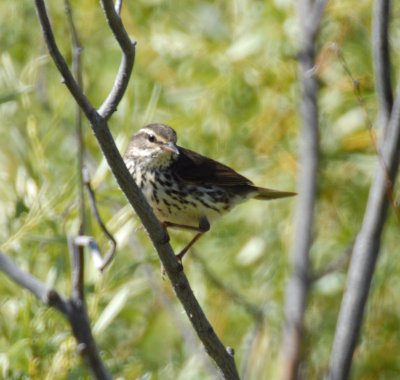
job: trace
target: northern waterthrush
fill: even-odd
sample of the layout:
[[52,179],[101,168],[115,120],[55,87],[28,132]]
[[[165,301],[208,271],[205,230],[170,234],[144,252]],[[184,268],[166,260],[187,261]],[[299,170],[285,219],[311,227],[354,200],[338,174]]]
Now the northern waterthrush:
[[209,230],[211,222],[237,205],[251,198],[263,200],[268,200],[293,196],[297,193],[279,191],[255,186],[251,181],[225,165],[192,151],[176,145],[177,135],[171,127],[161,124],[150,124],[138,131],[133,137],[124,156],[124,160],[126,165],[157,217],[165,228],[174,227],[198,232],[195,236],[177,257],[180,262],[187,251],[201,236],[205,232]]

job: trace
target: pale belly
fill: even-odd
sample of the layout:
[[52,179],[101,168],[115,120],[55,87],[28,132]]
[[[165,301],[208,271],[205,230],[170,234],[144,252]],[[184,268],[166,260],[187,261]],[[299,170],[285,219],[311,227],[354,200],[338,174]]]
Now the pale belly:
[[143,174],[140,170],[136,170],[134,162],[128,162],[127,165],[137,184],[143,193],[158,219],[162,222],[168,222],[187,226],[198,227],[201,219],[205,217],[210,223],[226,213],[237,204],[243,202],[252,197],[252,194],[237,196],[229,193],[226,189],[216,186],[201,186],[184,183],[167,170],[157,174],[148,171]]
[[186,186],[184,191],[177,187],[165,188],[161,186],[157,186],[155,192],[153,187],[149,183],[142,186],[142,191],[146,199],[152,207],[154,212],[160,221],[184,225],[189,226],[198,227],[201,218],[206,217],[210,223],[230,210],[231,208],[230,204],[225,201],[226,197],[221,190],[213,190],[207,187],[201,187],[190,185]]

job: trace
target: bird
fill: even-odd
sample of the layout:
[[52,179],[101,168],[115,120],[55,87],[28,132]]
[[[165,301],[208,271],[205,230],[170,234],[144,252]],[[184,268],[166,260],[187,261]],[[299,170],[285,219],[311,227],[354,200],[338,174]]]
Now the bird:
[[138,130],[131,139],[124,155],[124,161],[128,169],[164,229],[175,228],[197,232],[194,237],[177,256],[178,261],[181,265],[183,257],[192,246],[205,232],[209,231],[211,223],[229,211],[235,206],[252,198],[262,200],[269,200],[294,196],[296,192],[280,191],[256,186],[253,182],[227,166],[193,151],[177,145],[177,133],[169,126],[158,123],[152,123]]

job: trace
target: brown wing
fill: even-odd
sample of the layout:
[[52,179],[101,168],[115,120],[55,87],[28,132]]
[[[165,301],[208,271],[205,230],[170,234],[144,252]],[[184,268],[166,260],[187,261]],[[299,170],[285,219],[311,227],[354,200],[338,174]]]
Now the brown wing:
[[250,180],[239,174],[227,166],[190,150],[180,147],[178,147],[180,153],[177,159],[173,165],[173,171],[178,174],[180,178],[186,182],[194,184],[229,186],[253,186],[253,184]]

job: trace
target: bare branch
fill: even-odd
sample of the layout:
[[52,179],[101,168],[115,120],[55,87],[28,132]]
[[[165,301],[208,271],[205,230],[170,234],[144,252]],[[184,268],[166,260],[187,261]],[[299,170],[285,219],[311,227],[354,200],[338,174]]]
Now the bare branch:
[[[115,96],[108,97],[112,100],[103,104],[108,106],[102,111],[103,117],[97,113],[77,85],[57,47],[43,0],[34,0],[46,43],[52,57],[63,76],[68,87],[90,122],[94,133],[109,165],[119,185],[149,233],[152,242],[158,253],[176,294],[183,306],[194,328],[204,345],[207,352],[213,359],[226,379],[234,380],[239,378],[232,353],[227,351],[217,336],[194,295],[169,243],[169,236],[162,227],[126,167],[118,150],[108,127],[106,118],[110,116],[113,111],[116,102],[122,95],[123,86],[113,86]],[[123,27],[119,16],[116,14],[111,0],[102,0],[103,7],[110,25],[123,50],[133,48],[132,44],[125,38],[126,32],[118,35],[118,28]],[[133,64],[133,59],[123,59],[122,65],[131,65],[124,73],[131,72]],[[121,65],[118,76],[123,82],[126,77],[121,74]]]
[[77,341],[77,347],[80,354],[81,354],[94,378],[100,380],[110,380],[113,378],[102,361],[96,344],[92,335],[89,320],[86,311],[84,301],[77,299],[67,299],[63,296],[59,295],[55,290],[49,288],[38,279],[30,274],[22,270],[9,258],[0,252],[0,269],[16,282],[33,293],[46,304],[55,308],[61,312],[70,323],[73,333]]
[[315,71],[315,39],[326,3],[326,0],[317,0],[313,3],[309,0],[301,0],[299,4],[299,20],[301,27],[300,79],[302,90],[301,108],[302,124],[302,130],[300,139],[300,167],[298,177],[298,185],[299,191],[297,215],[297,227],[292,255],[293,264],[293,271],[286,290],[285,305],[286,324],[284,330],[281,345],[283,379],[291,380],[297,378],[298,368],[300,357],[304,318],[309,281],[309,254],[312,242],[313,222],[317,188],[317,173],[319,157],[318,152],[319,148],[317,92],[317,81],[314,75]]
[[337,325],[332,351],[330,365],[329,380],[343,380],[348,378],[354,351],[361,327],[364,311],[377,258],[379,253],[382,230],[386,219],[389,202],[387,194],[388,188],[387,175],[394,184],[400,159],[400,80],[397,87],[397,93],[387,130],[382,146],[382,159],[386,165],[382,165],[378,156],[373,182],[371,187],[362,225],[356,239],[351,259],[346,288],[343,298]]
[[114,5],[112,0],[100,0],[106,16],[108,24],[120,46],[122,51],[122,58],[118,72],[112,89],[108,96],[97,112],[107,121],[112,114],[112,113],[116,111],[118,105],[127,87],[132,71],[134,63],[136,42],[132,43],[123,25],[120,17],[116,10],[117,4]]
[[17,283],[31,292],[44,303],[57,309],[66,316],[70,313],[70,308],[66,299],[58,294],[55,290],[51,289],[35,277],[19,268],[9,257],[0,252],[0,269]]
[[308,40],[308,41],[313,43],[316,37],[325,8],[328,0],[301,0],[299,3],[298,10],[300,18],[299,19],[303,36],[303,43]]
[[[82,46],[80,42],[79,37],[75,25],[72,14],[71,6],[70,5],[69,0],[64,0],[65,6],[65,10],[71,34],[72,54],[72,63],[73,71],[75,75],[78,86],[82,88],[83,83],[82,76],[82,67],[81,62]],[[79,110],[80,112],[80,107]]]
[[393,104],[393,93],[391,81],[390,53],[389,46],[388,30],[389,28],[390,0],[376,0],[374,6],[372,29],[372,44],[375,84],[379,105],[378,124],[385,135]]
[[[85,202],[84,195],[82,171],[84,150],[84,146],[82,132],[82,110],[76,102],[75,116],[76,130],[76,137],[78,149],[78,155],[77,166],[79,182],[78,183],[78,193],[79,223],[78,234],[82,236],[85,232]],[[84,252],[83,247],[79,247],[75,248],[70,237],[68,239],[71,258],[71,263],[77,265],[72,265],[72,269],[71,273],[72,277],[72,294],[84,303]],[[71,35],[72,51],[72,65],[77,84],[81,89],[83,85],[81,63],[81,57],[82,49],[75,26],[70,5],[68,0],[64,0],[66,14]]]
[[[382,150],[378,143],[378,141],[373,125],[371,118],[370,118],[363,98],[361,92],[360,84],[354,77],[348,65],[340,48],[335,45],[335,49],[338,54],[340,60],[345,71],[351,80],[353,84],[355,95],[360,106],[363,111],[374,149],[382,167],[385,170],[387,179],[387,193],[391,204],[398,220],[400,223],[400,212],[399,208],[394,199],[393,192],[394,187],[387,169],[386,164],[381,151]],[[387,121],[384,127],[386,132],[386,127]],[[382,137],[381,141],[385,140]],[[388,117],[391,115],[389,113]],[[382,134],[385,135],[385,132]]]
[[86,310],[85,303],[75,299],[71,299],[70,303],[72,310],[68,318],[72,328],[73,333],[77,341],[77,348],[79,353],[83,358],[87,367],[94,378],[100,380],[112,380],[112,376],[102,360],[98,348],[91,331],[90,322]]
[[100,227],[109,239],[111,242],[111,246],[109,250],[106,254],[104,258],[96,266],[101,272],[106,268],[113,258],[115,253],[117,243],[114,237],[108,230],[101,218],[96,203],[95,194],[91,186],[88,170],[85,166],[83,169],[83,177],[84,183],[88,191],[90,207],[95,218]]
[[[78,155],[77,166],[79,182],[78,185],[78,198],[79,216],[80,220],[79,224],[78,235],[85,235],[85,204],[82,171],[84,156],[84,146],[82,124],[82,112],[80,106],[76,104],[75,114],[76,136],[78,151]],[[71,35],[72,53],[72,67],[77,83],[80,88],[83,88],[82,69],[81,60],[82,48],[74,22],[70,5],[69,0],[64,0],[66,14]]]

